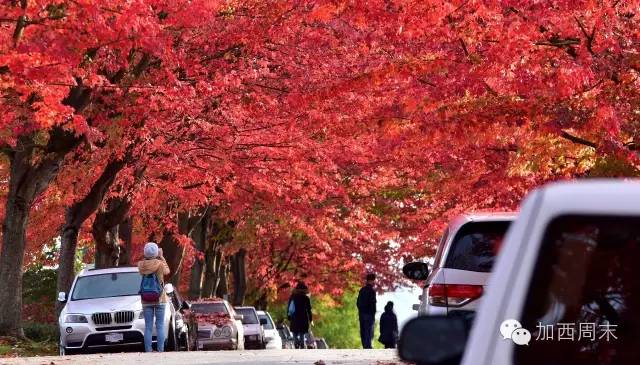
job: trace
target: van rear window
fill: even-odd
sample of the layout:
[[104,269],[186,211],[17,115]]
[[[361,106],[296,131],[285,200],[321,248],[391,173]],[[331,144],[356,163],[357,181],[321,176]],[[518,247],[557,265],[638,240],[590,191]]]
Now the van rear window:
[[470,222],[464,225],[456,234],[447,255],[446,262],[444,267],[447,268],[479,272],[491,272],[496,255],[499,249],[505,234],[509,227],[511,222],[506,221],[504,222]]

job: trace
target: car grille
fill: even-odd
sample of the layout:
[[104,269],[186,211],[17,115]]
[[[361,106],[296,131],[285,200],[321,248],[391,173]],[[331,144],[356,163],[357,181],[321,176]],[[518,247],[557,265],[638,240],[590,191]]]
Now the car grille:
[[134,312],[132,311],[122,311],[118,312],[114,312],[114,319],[115,323],[129,323],[133,321],[134,319]]
[[207,339],[211,338],[211,331],[209,330],[198,330],[197,333],[197,337],[201,339]]
[[111,313],[93,313],[92,318],[93,322],[97,325],[106,325],[111,324],[112,320],[112,318]]

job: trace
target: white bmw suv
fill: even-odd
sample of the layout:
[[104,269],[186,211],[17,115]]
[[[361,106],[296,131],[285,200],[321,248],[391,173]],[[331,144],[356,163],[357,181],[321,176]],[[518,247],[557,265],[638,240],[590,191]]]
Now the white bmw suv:
[[[69,294],[63,292],[59,293],[58,300],[66,303],[59,317],[60,343],[60,355],[79,352],[100,351],[112,349],[143,348],[145,322],[143,318],[141,299],[139,293],[141,277],[136,267],[118,267],[105,269],[85,269],[76,276]],[[165,313],[165,326],[167,346],[167,350],[175,349],[176,340],[174,328],[175,308],[168,304]],[[152,342],[156,342],[155,325]],[[168,283],[165,289],[171,290],[172,286]]]

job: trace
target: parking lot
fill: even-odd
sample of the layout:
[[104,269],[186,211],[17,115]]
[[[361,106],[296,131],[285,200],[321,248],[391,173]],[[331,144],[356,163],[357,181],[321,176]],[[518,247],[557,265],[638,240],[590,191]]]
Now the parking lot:
[[185,364],[200,365],[225,364],[248,364],[265,365],[288,364],[311,365],[333,364],[348,365],[385,365],[400,364],[395,350],[264,350],[260,351],[223,351],[211,352],[203,351],[193,352],[155,353],[151,354],[137,353],[103,354],[56,357],[41,357],[6,359],[0,359],[0,365],[82,365],[86,364],[99,365],[127,364],[138,365],[181,365]]

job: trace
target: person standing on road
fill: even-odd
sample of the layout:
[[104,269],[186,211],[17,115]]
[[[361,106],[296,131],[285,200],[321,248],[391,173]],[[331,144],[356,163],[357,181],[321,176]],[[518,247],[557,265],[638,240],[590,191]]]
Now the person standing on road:
[[165,308],[168,298],[164,290],[164,276],[169,274],[170,270],[164,257],[162,251],[155,242],[148,242],[144,247],[144,260],[138,262],[138,270],[143,277],[141,285],[140,293],[142,297],[143,313],[145,322],[144,341],[145,352],[152,352],[152,334],[154,319],[155,318],[157,341],[157,348],[158,352],[163,352],[165,339],[164,322]]
[[364,349],[371,349],[374,332],[376,305],[376,294],[373,286],[375,282],[376,276],[373,272],[366,275],[366,285],[360,289],[357,301],[357,306],[359,314],[360,332],[362,345]]
[[385,349],[390,349],[395,348],[398,336],[398,328],[397,317],[393,310],[394,303],[390,301],[385,305],[384,312],[380,318],[380,333],[379,342],[385,345]]
[[288,318],[290,322],[290,329],[293,334],[296,349],[305,349],[305,337],[309,331],[309,326],[313,324],[311,303],[309,297],[309,292],[308,288],[304,282],[300,281],[295,287],[289,300],[287,308],[288,312]]

